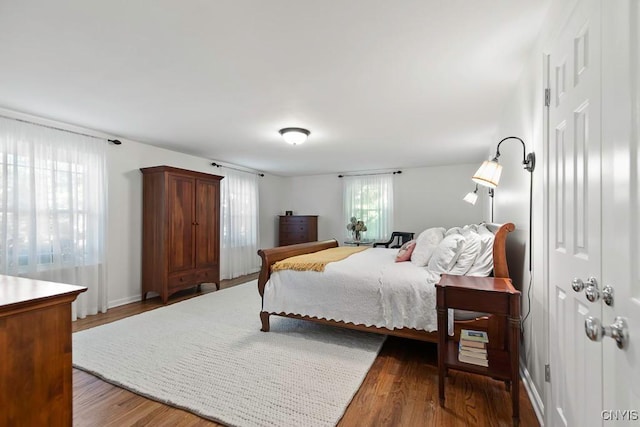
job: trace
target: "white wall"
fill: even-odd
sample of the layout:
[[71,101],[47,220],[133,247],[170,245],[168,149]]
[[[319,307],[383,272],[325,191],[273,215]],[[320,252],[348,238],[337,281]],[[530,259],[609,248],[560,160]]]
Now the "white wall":
[[[119,146],[110,146],[108,154],[108,183],[109,187],[107,268],[108,294],[109,307],[123,304],[140,299],[141,294],[142,177],[139,168],[160,165],[166,165],[225,176],[225,168],[215,168],[210,165],[211,160],[188,155],[135,142],[127,141]],[[258,245],[274,246],[275,224],[268,220],[277,213],[276,206],[280,205],[281,192],[277,191],[282,178],[267,175],[260,179],[260,233]],[[256,254],[256,265],[260,264]]]
[[[480,222],[482,218],[483,196],[474,207],[461,199],[475,187],[470,178],[479,165],[461,165],[403,169],[401,174],[394,176],[394,230],[420,232],[429,227],[438,226],[448,227]],[[346,226],[348,219],[343,216],[343,181],[335,174],[288,178],[288,194],[281,211],[293,210],[295,214],[318,215],[318,240],[335,238],[340,240],[347,236]]]
[[475,206],[461,200],[467,193],[475,189],[475,184],[471,181],[471,177],[478,167],[480,163],[443,166],[405,169],[401,175],[396,175],[394,191],[395,200],[394,211],[394,229],[401,231],[412,231],[418,233],[429,227],[439,226],[447,228],[473,223],[479,223],[482,219],[483,207],[487,200],[486,192],[481,189],[477,192],[480,196]]
[[258,248],[268,248],[278,246],[278,227],[277,216],[285,213],[285,198],[287,194],[290,183],[288,179],[277,176],[264,174],[266,175],[260,179],[259,196],[259,222],[260,234],[258,244]]
[[336,173],[329,175],[321,175],[294,177],[287,178],[288,182],[287,194],[282,209],[282,215],[287,210],[292,210],[297,215],[318,215],[318,240],[339,239],[343,237],[342,228],[346,226],[346,219],[343,226],[342,182]]

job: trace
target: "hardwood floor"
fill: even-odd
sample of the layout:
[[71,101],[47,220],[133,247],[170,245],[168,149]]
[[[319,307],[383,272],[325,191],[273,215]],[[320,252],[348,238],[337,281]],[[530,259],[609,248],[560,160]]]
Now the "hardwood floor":
[[[405,426],[410,427],[425,426],[511,426],[510,396],[502,382],[475,375],[451,371],[447,380],[446,395],[446,408],[440,408],[438,398],[437,345],[393,337],[389,337],[369,372],[338,425],[342,427],[361,426]],[[73,374],[73,392],[74,426],[216,426],[220,425],[179,409],[156,402],[105,382],[90,374],[74,369]],[[112,309],[105,313],[75,321],[73,327],[74,332],[114,321],[163,306],[158,297],[146,301],[134,303]],[[539,426],[538,422],[526,392],[520,383],[521,426]],[[186,290],[172,297],[170,303],[215,291],[215,285],[203,285],[201,291]],[[258,274],[221,282],[221,290],[256,278]]]

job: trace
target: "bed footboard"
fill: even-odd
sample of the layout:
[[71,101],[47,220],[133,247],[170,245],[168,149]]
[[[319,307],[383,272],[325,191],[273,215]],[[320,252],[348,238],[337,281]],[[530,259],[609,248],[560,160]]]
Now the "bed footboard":
[[[258,289],[261,297],[264,295],[264,288],[271,274],[271,266],[276,262],[291,257],[319,251],[339,246],[337,240],[333,239],[324,241],[305,243],[266,249],[262,249],[258,250],[258,254],[261,258],[262,264],[258,280]],[[267,323],[268,325],[268,316]],[[263,325],[264,328],[264,320]]]

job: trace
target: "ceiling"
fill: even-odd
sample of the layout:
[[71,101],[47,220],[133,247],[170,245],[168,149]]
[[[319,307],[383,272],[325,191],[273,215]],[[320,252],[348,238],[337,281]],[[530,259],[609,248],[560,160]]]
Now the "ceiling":
[[[0,0],[0,107],[101,131],[122,139],[129,139],[284,176],[428,166],[472,162],[484,158],[493,141],[502,109],[520,76],[551,0],[182,0],[119,0],[101,1],[71,0]],[[277,130],[291,126],[308,128],[312,133],[305,145],[291,146],[283,142]]]

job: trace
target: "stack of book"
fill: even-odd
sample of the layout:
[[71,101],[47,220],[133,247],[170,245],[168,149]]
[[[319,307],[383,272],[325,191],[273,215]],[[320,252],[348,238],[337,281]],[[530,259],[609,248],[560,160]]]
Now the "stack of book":
[[458,361],[481,366],[488,367],[487,349],[488,337],[486,332],[462,329],[460,336]]

